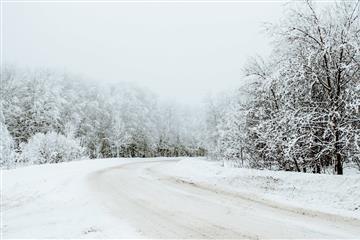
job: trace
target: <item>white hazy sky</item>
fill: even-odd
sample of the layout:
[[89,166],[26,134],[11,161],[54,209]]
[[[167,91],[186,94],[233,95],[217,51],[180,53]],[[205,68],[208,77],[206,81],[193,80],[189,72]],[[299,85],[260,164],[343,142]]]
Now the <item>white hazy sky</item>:
[[218,92],[241,84],[241,68],[248,58],[256,54],[267,55],[270,51],[268,38],[262,31],[263,22],[277,22],[283,11],[283,4],[278,2],[208,3],[66,3],[18,3],[4,2],[2,11],[3,29],[3,61],[7,64],[14,64],[24,67],[46,67],[81,75],[98,81],[111,82],[122,81],[133,82],[150,89],[162,98],[167,98],[184,103],[200,103],[205,95]]

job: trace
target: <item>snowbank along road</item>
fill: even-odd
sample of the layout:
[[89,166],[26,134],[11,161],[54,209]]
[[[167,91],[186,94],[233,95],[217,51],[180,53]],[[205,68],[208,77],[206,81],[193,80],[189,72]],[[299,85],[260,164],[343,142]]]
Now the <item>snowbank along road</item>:
[[153,238],[245,238],[249,239],[268,238],[360,238],[360,221],[356,219],[338,217],[325,214],[316,214],[304,212],[300,214],[288,208],[284,208],[280,205],[269,205],[255,199],[251,199],[202,186],[198,184],[177,179],[161,171],[162,164],[173,164],[177,162],[168,160],[155,161],[139,161],[105,169],[95,172],[88,176],[88,182],[101,203],[111,210],[114,215],[125,219],[140,232],[142,236]]

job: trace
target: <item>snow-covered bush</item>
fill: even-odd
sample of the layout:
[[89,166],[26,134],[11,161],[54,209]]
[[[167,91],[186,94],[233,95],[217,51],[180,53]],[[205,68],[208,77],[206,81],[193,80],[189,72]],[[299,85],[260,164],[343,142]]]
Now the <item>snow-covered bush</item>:
[[14,142],[11,136],[6,127],[3,123],[0,122],[0,167],[3,168],[8,168],[14,165],[16,156],[14,146]]
[[31,137],[27,144],[23,144],[21,147],[22,151],[21,160],[27,163],[33,164],[56,163],[70,161],[75,160],[79,158],[84,157],[84,148],[80,144],[79,140],[73,138],[69,136],[65,136],[54,132],[50,132],[45,134],[41,133],[38,133]]

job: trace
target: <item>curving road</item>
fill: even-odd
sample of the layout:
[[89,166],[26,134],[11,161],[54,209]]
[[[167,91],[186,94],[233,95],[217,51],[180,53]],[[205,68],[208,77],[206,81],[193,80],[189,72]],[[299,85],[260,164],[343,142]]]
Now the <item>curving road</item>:
[[345,238],[359,239],[360,235],[360,221],[320,215],[316,216],[300,214],[278,207],[265,204],[252,200],[219,192],[214,189],[207,189],[191,183],[187,183],[168,176],[156,168],[164,164],[174,164],[174,161],[165,160],[163,161],[139,161],[101,170],[90,175],[88,180],[92,190],[96,193],[99,201],[108,208],[112,214],[126,220],[140,232],[143,237],[150,238],[244,238],[250,239],[267,238]]

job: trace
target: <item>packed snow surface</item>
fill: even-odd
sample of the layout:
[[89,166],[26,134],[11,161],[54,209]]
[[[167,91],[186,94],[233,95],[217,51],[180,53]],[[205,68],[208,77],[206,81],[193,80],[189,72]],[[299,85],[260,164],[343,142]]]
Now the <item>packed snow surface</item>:
[[[110,211],[96,201],[96,197],[88,186],[87,179],[88,174],[101,169],[114,166],[119,165],[119,159],[101,159],[97,160],[89,160],[69,162],[58,164],[48,164],[32,166],[9,170],[2,170],[2,187],[1,196],[2,200],[1,205],[2,211],[1,232],[4,238],[96,238],[101,237],[108,238],[114,236],[118,237],[137,236],[137,232],[123,221],[125,220],[120,217],[114,217]],[[122,164],[127,160],[121,160]]]
[[153,159],[109,159],[89,160],[57,164],[51,164],[25,167],[11,170],[2,170],[1,234],[3,238],[184,238],[355,238],[360,235],[359,204],[359,194],[360,176],[336,176],[238,169],[221,166],[221,163],[208,161],[200,158],[157,158]]
[[198,158],[196,159],[188,158],[178,162],[174,165],[165,165],[162,169],[163,172],[178,178],[201,185],[244,195],[250,198],[256,198],[268,203],[274,202],[281,203],[285,206],[302,208],[308,210],[310,210],[356,218],[360,219],[360,174],[344,175],[332,175],[304,173],[263,170],[227,167],[223,162],[205,160]]

